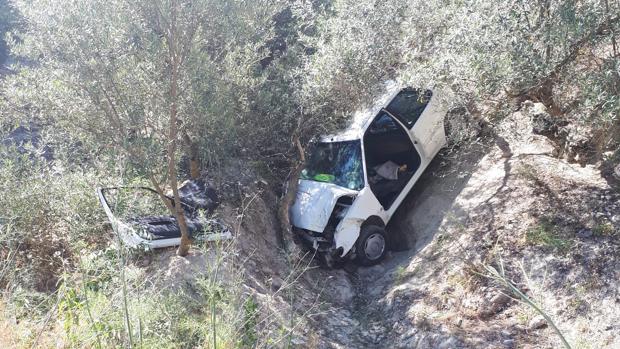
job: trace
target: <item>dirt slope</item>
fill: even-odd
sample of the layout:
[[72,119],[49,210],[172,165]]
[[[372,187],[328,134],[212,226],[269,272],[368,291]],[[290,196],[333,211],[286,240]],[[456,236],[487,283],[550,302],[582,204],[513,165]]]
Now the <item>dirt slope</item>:
[[533,309],[512,298],[510,293],[496,282],[483,276],[485,265],[497,266],[501,259],[510,279],[540,305],[552,317],[574,348],[620,348],[620,296],[617,289],[620,276],[620,195],[609,186],[597,169],[568,163],[553,157],[554,147],[545,137],[533,134],[529,114],[524,110],[504,120],[489,143],[480,142],[436,159],[400,209],[390,228],[406,235],[412,248],[408,251],[394,253],[381,265],[370,268],[350,268],[347,276],[336,270],[336,277],[345,278],[333,291],[348,294],[347,281],[351,282],[354,295],[351,302],[340,302],[341,310],[326,315],[321,329],[325,347],[347,348],[555,348],[561,345],[556,335]]
[[[446,151],[436,158],[400,208],[387,230],[401,235],[409,244],[410,250],[391,253],[381,265],[369,268],[359,268],[352,264],[336,270],[321,269],[298,249],[282,250],[277,240],[276,197],[262,181],[252,181],[253,173],[241,178],[238,188],[227,192],[239,192],[243,209],[237,211],[226,205],[218,214],[237,230],[236,249],[244,259],[239,268],[244,275],[245,292],[260,304],[259,332],[273,334],[293,332],[274,344],[305,348],[557,348],[561,345],[556,335],[537,313],[516,299],[498,283],[483,276],[485,266],[496,266],[502,262],[510,279],[552,317],[574,348],[620,348],[620,296],[617,289],[620,276],[620,194],[607,183],[595,167],[567,163],[554,157],[556,150],[547,138],[532,133],[531,111],[526,108],[509,117],[484,137],[452,151]],[[169,270],[182,271],[171,277],[186,279],[189,274],[172,264]]]

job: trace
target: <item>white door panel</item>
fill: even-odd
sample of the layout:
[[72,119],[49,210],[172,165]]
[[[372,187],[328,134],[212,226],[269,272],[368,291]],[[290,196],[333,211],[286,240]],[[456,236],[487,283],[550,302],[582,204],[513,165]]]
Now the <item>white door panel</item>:
[[423,157],[429,159],[433,157],[445,144],[446,140],[444,128],[444,118],[446,113],[446,109],[440,95],[438,93],[434,93],[429,103],[424,111],[411,130],[412,137],[423,152]]

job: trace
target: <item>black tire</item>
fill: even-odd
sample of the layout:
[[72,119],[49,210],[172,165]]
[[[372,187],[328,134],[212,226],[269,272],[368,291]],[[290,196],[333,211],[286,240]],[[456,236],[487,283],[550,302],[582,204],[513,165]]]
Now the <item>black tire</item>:
[[385,257],[387,250],[387,243],[386,234],[384,228],[374,225],[369,225],[362,228],[360,235],[355,245],[356,249],[356,260],[360,265],[369,266],[375,265],[381,262]]

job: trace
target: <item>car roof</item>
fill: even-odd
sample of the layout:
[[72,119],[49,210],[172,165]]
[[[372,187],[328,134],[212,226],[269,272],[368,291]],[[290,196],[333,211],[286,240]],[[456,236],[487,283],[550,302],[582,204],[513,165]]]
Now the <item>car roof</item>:
[[385,82],[385,92],[369,107],[357,111],[353,113],[352,120],[347,128],[334,134],[321,136],[319,139],[320,142],[337,142],[361,139],[366,129],[370,124],[375,116],[403,89],[396,81],[391,80]]

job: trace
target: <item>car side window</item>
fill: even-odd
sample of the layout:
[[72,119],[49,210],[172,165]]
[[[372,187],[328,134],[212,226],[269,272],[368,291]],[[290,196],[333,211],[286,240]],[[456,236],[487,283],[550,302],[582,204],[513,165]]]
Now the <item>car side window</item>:
[[411,129],[415,124],[427,106],[432,96],[432,91],[426,90],[408,88],[402,90],[389,104],[386,108],[387,111],[399,119],[407,128]]
[[401,128],[391,116],[383,112],[377,116],[373,122],[369,127],[367,132],[371,134],[378,134],[389,133],[397,131]]

